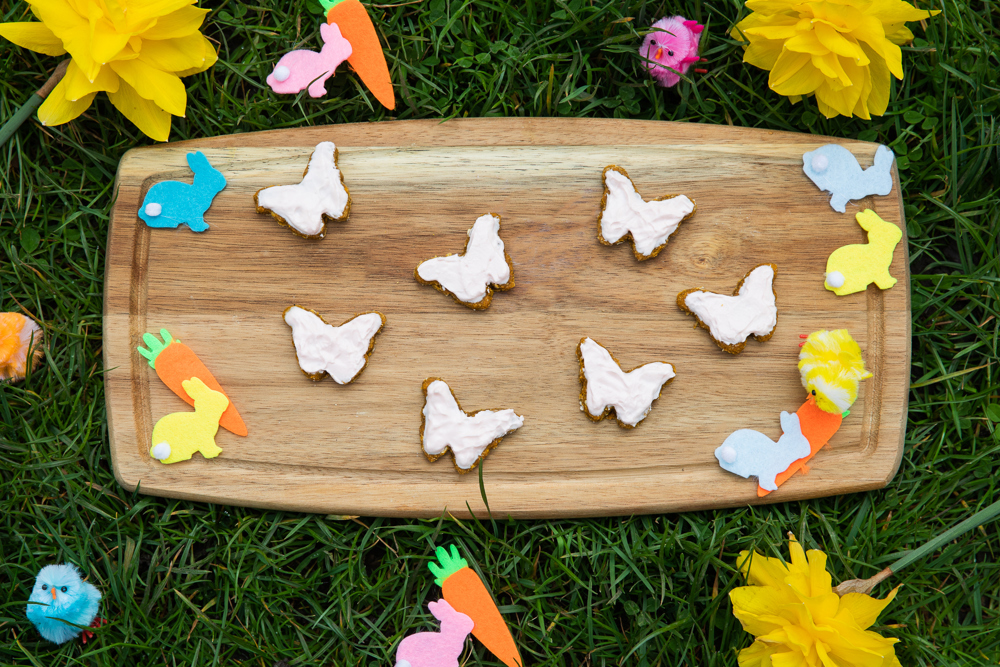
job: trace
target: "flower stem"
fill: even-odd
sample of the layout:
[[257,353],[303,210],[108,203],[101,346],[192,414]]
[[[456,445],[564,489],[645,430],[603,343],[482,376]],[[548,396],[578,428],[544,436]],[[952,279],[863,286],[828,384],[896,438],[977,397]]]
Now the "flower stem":
[[987,523],[1000,515],[1000,501],[997,501],[917,548],[907,553],[888,567],[893,572],[898,572],[908,565],[977,526]]
[[6,142],[42,103],[54,87],[61,81],[64,76],[70,60],[67,59],[59,63],[46,83],[32,95],[28,99],[0,129],[0,146],[4,145]]
[[870,578],[846,580],[833,589],[838,595],[842,596],[852,593],[870,594],[876,585],[913,562],[934,551],[966,532],[977,526],[983,525],[1000,515],[1000,501],[997,501],[914,550],[908,552],[902,557]]

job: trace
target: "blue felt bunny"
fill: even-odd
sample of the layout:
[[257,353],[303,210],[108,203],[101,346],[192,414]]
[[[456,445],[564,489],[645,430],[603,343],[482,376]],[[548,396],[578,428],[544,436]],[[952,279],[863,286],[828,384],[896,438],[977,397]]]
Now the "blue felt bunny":
[[222,173],[212,167],[203,152],[187,153],[187,162],[194,174],[193,185],[176,181],[164,181],[154,184],[147,193],[138,214],[150,227],[161,228],[174,228],[186,223],[193,232],[200,232],[207,230],[209,226],[204,219],[204,215],[211,205],[214,198],[226,185],[226,180]]
[[734,432],[715,451],[715,455],[723,469],[743,477],[757,476],[760,487],[769,491],[777,490],[776,477],[794,462],[808,455],[811,449],[808,439],[802,434],[800,421],[797,414],[784,411],[779,415],[783,433],[777,443],[762,433],[749,429],[741,429]]
[[803,155],[803,170],[816,186],[823,190],[831,193],[830,207],[843,214],[846,210],[846,204],[851,200],[858,200],[870,195],[887,195],[891,193],[893,182],[891,171],[894,155],[891,149],[883,145],[878,146],[874,157],[873,166],[863,170],[858,161],[850,151],[843,147],[835,144],[828,144]]

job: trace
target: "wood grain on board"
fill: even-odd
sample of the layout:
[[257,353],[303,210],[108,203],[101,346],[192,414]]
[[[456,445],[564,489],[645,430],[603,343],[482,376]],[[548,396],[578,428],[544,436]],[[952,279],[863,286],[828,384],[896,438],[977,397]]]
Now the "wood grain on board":
[[[909,282],[906,238],[897,246],[890,273],[900,280],[894,288],[838,297],[822,287],[826,258],[835,248],[867,239],[852,214],[867,206],[905,230],[897,173],[890,196],[868,198],[839,215],[802,172],[802,154],[832,140],[825,137],[718,126],[645,121],[534,119],[470,119],[338,125],[227,136],[131,150],[121,161],[109,236],[104,322],[104,346],[111,449],[116,475],[123,486],[150,494],[231,504],[338,514],[399,516],[486,515],[478,471],[459,476],[447,458],[432,464],[422,455],[418,435],[424,378],[445,378],[465,410],[513,407],[526,421],[485,459],[482,481],[493,516],[564,517],[666,512],[784,501],[880,488],[896,473],[902,452],[910,358]],[[712,452],[735,429],[752,428],[778,439],[780,410],[795,411],[805,398],[796,367],[800,332],[848,327],[873,373],[839,432],[801,474],[761,500],[754,482],[723,472]],[[137,351],[143,333],[165,329],[191,347],[219,380],[247,422],[247,438],[219,429],[220,457],[163,465],[148,455],[153,424],[166,413],[190,409],[162,383]],[[576,345],[584,335],[604,343],[626,369],[657,359],[675,364],[677,375],[636,430],[621,429],[612,419],[594,424],[580,410]],[[775,262],[779,325],[768,343],[749,342],[740,356],[726,354],[674,304],[677,293],[693,286],[727,294],[755,264]],[[683,192],[699,207],[654,260],[637,262],[627,244],[607,248],[595,239],[604,166],[624,166],[645,199]],[[351,385],[309,381],[300,371],[282,311],[292,303],[313,309],[335,324],[372,309],[388,318],[366,371]],[[502,237],[513,262],[516,285],[480,313],[413,279],[414,266],[429,257],[462,251],[471,223],[488,211],[502,216]],[[353,203],[349,221],[329,224],[324,240],[305,240],[254,209],[252,193],[264,186],[298,182],[315,144],[334,140]],[[206,215],[211,230],[149,229],[135,214],[149,186],[165,178],[191,182],[184,154],[201,149],[229,181]],[[875,144],[838,140],[869,167]]]

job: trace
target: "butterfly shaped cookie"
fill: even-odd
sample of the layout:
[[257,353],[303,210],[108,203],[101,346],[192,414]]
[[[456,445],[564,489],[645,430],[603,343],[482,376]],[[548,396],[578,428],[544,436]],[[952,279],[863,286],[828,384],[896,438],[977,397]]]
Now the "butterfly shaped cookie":
[[437,257],[424,261],[416,267],[414,274],[417,282],[433,286],[440,291],[450,295],[459,303],[473,309],[481,310],[490,307],[494,290],[505,291],[514,287],[513,269],[511,261],[499,236],[501,218],[493,214],[486,214],[477,219],[472,228],[468,230],[468,240],[463,254]]
[[354,317],[339,326],[331,326],[315,311],[293,305],[284,311],[283,318],[292,329],[293,342],[300,368],[311,380],[318,381],[329,375],[337,384],[348,384],[354,381],[365,368],[374,347],[374,339],[386,323],[385,317],[377,312],[365,313]]
[[684,195],[673,195],[645,201],[637,191],[627,172],[621,167],[612,165],[605,168],[603,173],[604,193],[601,204],[601,213],[598,219],[598,240],[605,245],[615,245],[631,237],[635,256],[640,261],[653,258],[665,247],[668,239],[685,219],[693,215],[696,209],[695,203]]
[[617,423],[624,428],[633,428],[647,416],[654,400],[659,397],[663,386],[675,377],[675,373],[672,364],[660,362],[648,363],[627,372],[623,371],[609,351],[591,338],[581,339],[577,349],[582,387],[580,395],[581,407],[590,420],[597,422],[614,413]]
[[428,378],[423,384],[425,403],[422,413],[420,432],[422,447],[425,456],[432,462],[451,451],[455,468],[461,474],[473,469],[493,448],[499,445],[503,437],[522,426],[524,419],[511,409],[489,410],[467,413],[462,409],[447,383],[439,378]]

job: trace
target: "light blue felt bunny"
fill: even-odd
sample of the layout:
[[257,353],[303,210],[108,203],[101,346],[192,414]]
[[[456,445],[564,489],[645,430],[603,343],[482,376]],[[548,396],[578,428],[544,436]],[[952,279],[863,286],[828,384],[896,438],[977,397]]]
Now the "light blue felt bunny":
[[891,172],[894,154],[888,147],[880,145],[876,150],[873,165],[864,171],[858,161],[850,151],[836,144],[828,144],[803,155],[803,170],[816,186],[823,190],[831,193],[830,207],[843,214],[846,210],[846,204],[851,200],[858,200],[870,195],[887,195],[891,192],[893,183]]
[[193,232],[200,232],[207,230],[209,226],[204,219],[204,214],[210,207],[214,198],[226,185],[226,180],[222,173],[212,167],[203,152],[187,153],[187,162],[194,174],[193,185],[176,181],[162,181],[155,184],[149,189],[137,214],[152,228],[174,228],[186,223]]
[[756,475],[760,487],[769,491],[777,490],[776,477],[795,461],[808,455],[811,450],[809,442],[802,433],[798,414],[782,411],[780,417],[783,433],[777,443],[762,433],[749,429],[738,430],[728,436],[722,445],[715,450],[715,455],[723,469],[746,478]]

